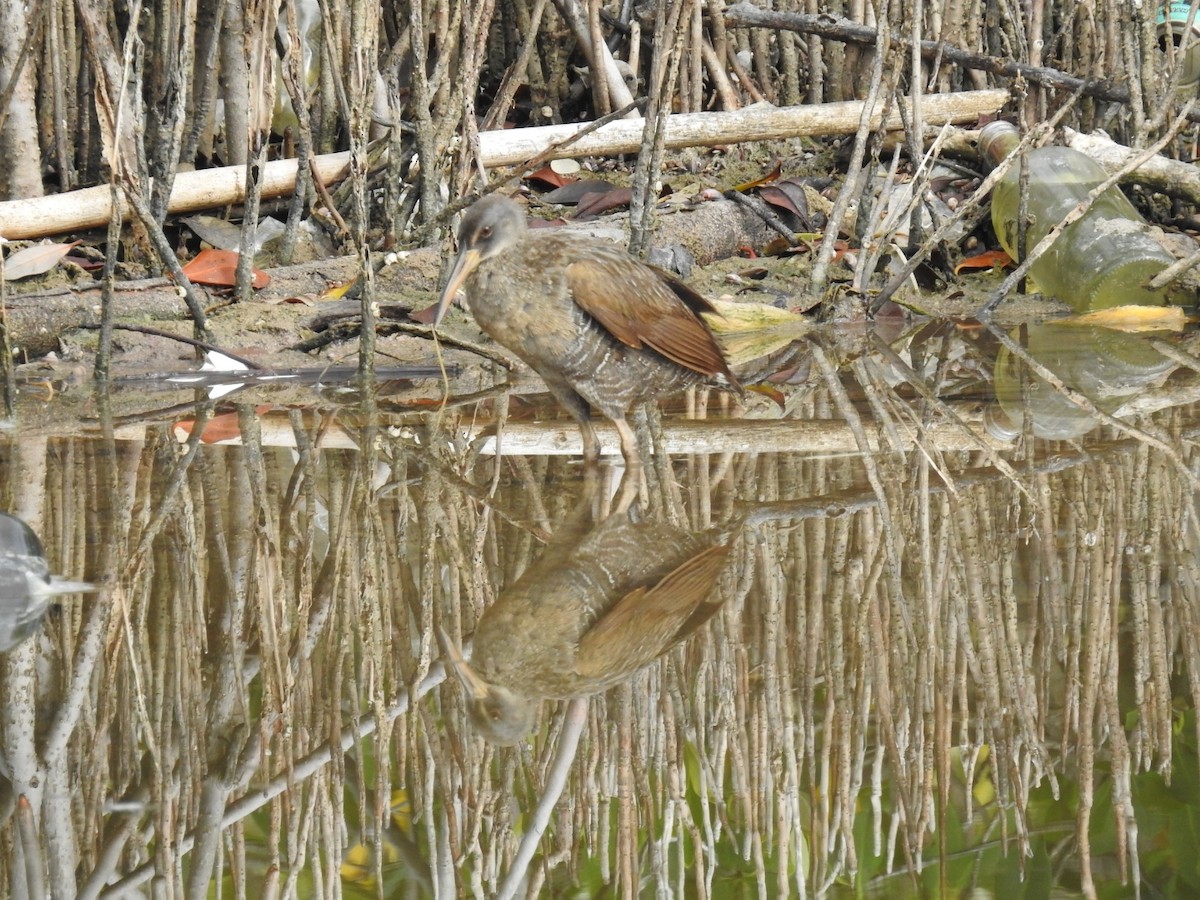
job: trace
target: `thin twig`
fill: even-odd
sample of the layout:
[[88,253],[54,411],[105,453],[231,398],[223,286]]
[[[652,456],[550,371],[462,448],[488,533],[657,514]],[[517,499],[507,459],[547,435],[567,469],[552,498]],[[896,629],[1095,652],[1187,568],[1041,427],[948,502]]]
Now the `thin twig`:
[[548,825],[555,807],[565,787],[569,773],[577,752],[579,740],[587,724],[588,698],[571,699],[565,714],[565,724],[559,738],[553,765],[547,776],[542,796],[522,838],[515,858],[497,893],[498,900],[510,900],[515,897],[525,877],[538,845]]
[[[111,329],[144,334],[168,339],[183,343],[209,352],[218,353],[243,365],[250,369],[263,372],[270,371],[268,367],[207,341],[173,333],[168,331],[148,326],[112,323]],[[103,325],[84,323],[77,327],[86,330],[101,330]]]

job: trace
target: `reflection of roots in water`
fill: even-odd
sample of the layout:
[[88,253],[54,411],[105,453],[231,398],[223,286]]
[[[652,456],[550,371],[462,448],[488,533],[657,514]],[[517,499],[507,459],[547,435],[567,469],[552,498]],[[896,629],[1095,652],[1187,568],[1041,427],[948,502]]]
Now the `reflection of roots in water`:
[[[960,806],[958,822],[995,814],[955,769],[988,746],[987,781],[1016,823],[1017,849],[1029,838],[1037,789],[1075,779],[1086,810],[1101,761],[1119,785],[1137,768],[1171,763],[1173,705],[1194,706],[1170,677],[1198,657],[1196,520],[1192,491],[1177,469],[1134,441],[1017,465],[1024,493],[992,467],[964,468],[962,453],[939,457],[955,486],[946,490],[922,453],[815,459],[781,455],[655,459],[647,514],[699,530],[749,509],[749,523],[718,589],[729,596],[717,618],[662,663],[587,704],[580,749],[541,851],[559,861],[603,858],[613,879],[676,879],[677,855],[645,841],[679,837],[701,851],[688,858],[706,880],[732,849],[752,848],[747,868],[782,892],[799,876],[818,886],[866,864],[851,841],[861,815],[907,859],[937,859],[931,828]],[[577,501],[580,466],[558,459],[477,460],[475,476],[496,471],[493,497],[414,459],[412,447],[387,437],[369,453],[206,447],[183,457],[169,440],[152,437],[144,444],[70,441],[5,449],[2,489],[12,498],[29,483],[43,486],[41,531],[55,569],[114,584],[111,602],[68,601],[39,638],[6,658],[6,774],[37,811],[45,853],[68,836],[99,880],[129,873],[122,888],[145,882],[156,866],[134,833],[196,834],[161,850],[170,863],[187,851],[190,888],[208,884],[223,822],[245,821],[247,884],[261,884],[275,858],[265,846],[274,809],[283,840],[304,841],[328,861],[376,832],[370,798],[403,785],[413,807],[412,852],[390,872],[397,879],[419,859],[456,862],[433,877],[475,872],[491,892],[512,866],[567,726],[553,713],[524,748],[495,752],[466,726],[460,691],[445,685],[412,709],[404,699],[410,687],[436,672],[435,623],[469,634],[483,609],[544,550],[542,543]],[[358,734],[362,782],[344,794],[342,757],[327,765],[330,745],[352,747]],[[808,876],[788,875],[802,852]],[[23,877],[0,862],[0,881]]]

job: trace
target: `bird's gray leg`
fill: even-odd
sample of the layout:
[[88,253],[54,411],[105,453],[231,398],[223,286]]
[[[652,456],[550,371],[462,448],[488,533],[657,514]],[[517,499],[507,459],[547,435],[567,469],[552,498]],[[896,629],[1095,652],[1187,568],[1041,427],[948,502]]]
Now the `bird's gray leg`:
[[584,460],[589,466],[599,462],[601,446],[590,420],[591,410],[587,401],[565,382],[558,378],[549,377],[542,372],[542,377],[551,393],[566,409],[579,425],[582,439]]
[[583,455],[585,463],[590,467],[594,467],[599,462],[601,447],[598,437],[589,417],[578,418],[583,444]]

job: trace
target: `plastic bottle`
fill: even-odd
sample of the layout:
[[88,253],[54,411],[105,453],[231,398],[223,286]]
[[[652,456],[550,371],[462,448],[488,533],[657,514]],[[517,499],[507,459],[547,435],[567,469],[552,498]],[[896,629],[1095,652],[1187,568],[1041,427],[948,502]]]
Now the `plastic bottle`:
[[[1196,97],[1200,86],[1200,12],[1189,23],[1190,3],[1185,0],[1174,0],[1167,9],[1159,5],[1156,21],[1160,47],[1166,53],[1168,40],[1174,45],[1176,56],[1175,64],[1182,67],[1176,89],[1181,101]],[[1188,49],[1181,59],[1177,58],[1186,41]]]
[[[1099,196],[1084,216],[1068,227],[1029,270],[1040,291],[1069,304],[1077,313],[1129,304],[1160,305],[1170,302],[1187,302],[1191,299],[1172,285],[1152,292],[1145,285],[1176,259],[1149,234],[1149,226],[1115,185]],[[1026,247],[1032,250],[1049,231],[1108,177],[1108,173],[1090,157],[1073,149],[1051,146],[1031,150],[1025,154],[1028,182]],[[998,238],[1011,257],[1016,259],[1020,166],[1014,163],[992,192],[992,219]],[[993,166],[1008,156],[1019,142],[1018,130],[1010,123],[999,121],[987,124],[980,133],[979,148]]]

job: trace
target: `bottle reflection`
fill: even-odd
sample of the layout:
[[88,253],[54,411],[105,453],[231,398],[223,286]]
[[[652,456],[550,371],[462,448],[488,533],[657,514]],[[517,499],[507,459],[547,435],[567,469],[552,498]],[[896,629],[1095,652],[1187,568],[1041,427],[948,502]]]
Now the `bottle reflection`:
[[0,652],[10,650],[34,632],[44,617],[51,599],[55,595],[96,591],[96,587],[88,583],[69,581],[50,574],[41,541],[31,528],[21,519],[6,513],[0,513]]
[[474,633],[472,658],[469,664],[444,632],[440,635],[448,658],[467,694],[470,718],[483,737],[498,744],[516,744],[535,727],[540,700],[587,696],[618,684],[696,632],[715,614],[725,599],[712,590],[728,559],[733,537],[729,531],[695,534],[658,522],[635,522],[626,512],[615,513],[593,529],[574,525],[484,612]]
[[[1156,351],[1145,336],[1098,327],[1059,323],[1044,323],[1026,326],[1024,347],[1030,356],[1055,374],[1065,385],[1083,394],[1101,410],[1111,413],[1140,391],[1162,380],[1176,364]],[[984,420],[991,436],[1009,441],[1021,433],[1024,416],[1029,415],[1034,436],[1059,441],[1081,436],[1097,425],[1095,417],[1027,368],[1004,347],[1000,348],[994,370],[995,403],[988,410]],[[1014,340],[1019,340],[1019,330],[1010,333]]]

